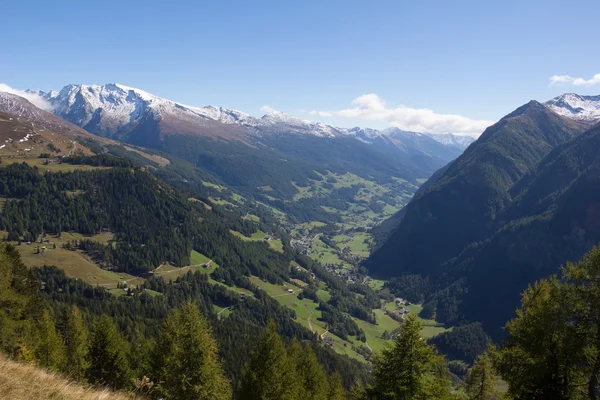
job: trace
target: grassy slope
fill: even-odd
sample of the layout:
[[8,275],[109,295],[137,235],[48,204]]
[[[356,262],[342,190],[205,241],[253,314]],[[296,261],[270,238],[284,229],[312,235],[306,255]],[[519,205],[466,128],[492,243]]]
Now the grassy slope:
[[[231,233],[235,236],[245,241],[260,241],[265,239],[268,235],[262,231],[258,231],[254,233],[249,237],[246,236],[239,232],[231,230]],[[283,245],[280,239],[270,239],[267,241],[271,249],[279,252],[283,252]]]
[[28,400],[32,399],[41,400],[51,399],[56,400],[129,400],[136,398],[132,395],[107,390],[87,388],[71,382],[60,376],[48,373],[31,365],[25,365],[8,360],[0,356],[0,399],[23,400]]

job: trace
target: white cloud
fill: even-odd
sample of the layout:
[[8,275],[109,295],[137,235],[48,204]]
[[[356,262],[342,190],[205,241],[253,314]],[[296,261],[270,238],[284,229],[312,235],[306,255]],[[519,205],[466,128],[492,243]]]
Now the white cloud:
[[562,84],[570,84],[576,86],[591,86],[600,84],[600,74],[596,74],[591,78],[586,80],[586,79],[579,77],[574,77],[567,75],[555,75],[549,78],[549,86],[552,86]]
[[42,110],[50,111],[52,108],[51,104],[48,101],[38,94],[24,91],[23,90],[15,89],[5,84],[0,83],[0,92],[5,92],[13,94],[22,97],[26,99],[39,108],[44,109]]
[[331,117],[335,115],[331,112],[323,111],[318,111],[314,110],[309,113],[312,115],[316,115],[322,117]]
[[310,113],[323,117],[339,117],[386,122],[390,125],[404,130],[433,133],[452,133],[460,135],[478,136],[495,121],[485,120],[477,120],[458,115],[436,113],[429,109],[419,109],[402,106],[391,108],[376,94],[366,94],[356,98],[351,102],[354,107],[337,111],[321,111],[315,110]]
[[268,105],[263,105],[265,106],[260,107],[260,110],[267,113],[274,113],[278,111],[272,107]]

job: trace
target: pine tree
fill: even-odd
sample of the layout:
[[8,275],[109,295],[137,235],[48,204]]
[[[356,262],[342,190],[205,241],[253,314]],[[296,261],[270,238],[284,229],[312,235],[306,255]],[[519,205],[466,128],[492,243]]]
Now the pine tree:
[[65,367],[66,355],[66,351],[64,343],[59,333],[57,332],[55,324],[49,310],[44,310],[41,320],[38,327],[38,342],[35,351],[36,358],[40,366],[56,371],[61,371]]
[[124,388],[129,384],[130,372],[126,348],[127,345],[120,335],[115,325],[109,316],[103,315],[94,322],[88,354],[88,361],[90,365],[87,373],[89,381],[94,384],[108,386],[114,388]]
[[239,399],[248,400],[294,400],[299,399],[298,387],[299,381],[293,362],[289,359],[284,345],[277,332],[277,328],[271,319],[259,342],[252,351],[249,359],[245,366]]
[[208,323],[195,305],[188,303],[175,310],[166,319],[161,329],[153,359],[154,365],[154,370],[158,372],[156,382],[158,386],[158,393],[161,398],[172,399],[229,400],[232,396],[231,388],[219,359],[217,344],[212,336]]
[[326,398],[330,400],[344,400],[348,397],[343,387],[342,379],[341,375],[337,372],[336,372],[330,376],[328,381],[329,383],[329,392]]
[[370,394],[375,398],[381,398],[393,400],[404,400],[439,399],[450,395],[446,384],[438,385],[435,378],[441,378],[443,373],[440,369],[440,357],[436,355],[434,348],[426,343],[420,336],[422,325],[416,316],[411,314],[406,319],[396,339],[393,347],[384,350],[374,359],[374,384]]
[[76,306],[73,306],[67,317],[65,332],[65,339],[67,358],[66,372],[74,379],[78,381],[84,380],[87,368],[90,366],[87,358],[88,346],[88,339],[89,335],[80,311]]

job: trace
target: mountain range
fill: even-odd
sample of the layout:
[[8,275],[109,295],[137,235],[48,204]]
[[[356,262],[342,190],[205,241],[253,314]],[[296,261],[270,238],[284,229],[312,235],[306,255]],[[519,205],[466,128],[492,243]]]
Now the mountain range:
[[[380,130],[357,128],[341,128],[317,122],[306,121],[277,111],[270,112],[259,118],[235,110],[212,106],[200,107],[190,106],[156,96],[141,90],[118,84],[101,85],[67,85],[59,91],[42,92],[29,90],[25,93],[29,99],[66,121],[96,136],[98,141],[109,140],[158,151],[163,157],[181,160],[211,176],[244,196],[295,215],[302,221],[318,220],[333,221],[339,218],[324,211],[321,206],[330,206],[335,203],[330,197],[317,191],[311,199],[296,197],[301,187],[311,188],[320,185],[321,177],[331,175],[330,179],[352,176],[386,187],[385,191],[395,192],[394,198],[378,196],[371,200],[371,207],[401,207],[423,180],[458,156],[475,139],[453,135],[434,135],[405,131],[395,128]],[[26,116],[33,113],[21,104],[5,102],[0,104],[0,111]],[[366,211],[370,204],[363,204],[360,208]],[[337,207],[348,207],[339,201]],[[348,201],[347,194],[340,194]],[[190,180],[187,171],[185,180]]]
[[[68,85],[59,92],[27,92],[45,104],[47,112],[18,96],[0,92],[0,120],[15,137],[4,137],[5,152],[8,144],[25,152],[39,138],[46,147],[58,138],[40,134],[46,128],[68,138],[61,146],[79,146],[89,154],[96,143],[113,152],[125,143],[129,152],[135,150],[145,161],[164,156],[168,165],[159,174],[177,187],[185,188],[196,174],[204,173],[258,203],[283,211],[296,223],[319,221],[342,224],[348,222],[347,212],[367,211],[377,203],[398,205],[405,201],[390,196],[414,197],[407,205],[381,226],[381,235],[374,232],[378,248],[365,263],[371,272],[386,278],[414,275],[426,280],[424,315],[451,325],[469,321],[480,321],[496,336],[517,305],[520,291],[533,281],[556,271],[561,264],[578,258],[600,240],[598,209],[600,202],[594,179],[598,166],[600,97],[565,94],[544,103],[530,101],[488,128],[473,144],[469,137],[408,132],[397,129],[339,128],[274,112],[259,118],[234,110],[211,106],[193,107],[157,97],[143,91],[116,84],[100,86]],[[338,179],[351,177],[359,180],[347,187],[334,187]],[[377,184],[375,192],[360,192],[365,186],[361,181]],[[423,178],[431,177],[417,190]]]
[[[198,107],[186,105],[150,94],[144,91],[119,84],[100,85],[68,85],[59,91],[44,92],[28,90],[30,94],[39,96],[47,102],[51,111],[65,119],[95,134],[102,136],[114,136],[123,135],[130,131],[143,120],[149,118],[161,119],[167,126],[175,120],[181,120],[198,125],[198,133],[210,125],[210,120],[233,126],[241,126],[258,135],[272,133],[302,133],[325,137],[333,137],[337,135],[349,135],[368,143],[381,136],[398,135],[399,131],[407,135],[421,136],[424,134],[402,131],[395,128],[384,130],[353,128],[349,129],[336,127],[327,124],[305,120],[277,111],[271,111],[259,119],[241,111],[214,106]],[[473,142],[474,138],[468,136],[425,134],[438,142],[463,149]]]

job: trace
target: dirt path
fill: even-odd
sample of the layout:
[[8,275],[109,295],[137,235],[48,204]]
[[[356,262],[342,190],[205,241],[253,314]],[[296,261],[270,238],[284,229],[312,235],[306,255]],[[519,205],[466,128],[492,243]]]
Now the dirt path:
[[[314,334],[315,332],[312,325],[311,319],[314,313],[315,312],[310,311],[310,313],[307,319],[308,325],[311,332],[312,333]],[[308,308],[305,303],[304,306],[308,311]]]
[[290,293],[285,293],[273,296],[271,297],[274,298],[290,295],[293,295],[303,290],[301,289],[299,289]]
[[220,316],[220,314],[224,312],[226,310],[232,307],[232,306],[224,308],[216,314],[218,315],[216,316]]
[[77,147],[77,143],[74,139],[73,141],[73,147],[69,152],[67,155],[67,156],[71,156],[73,152],[74,151],[75,151]]
[[187,269],[191,269],[197,267],[205,266],[210,269],[210,265],[214,261],[210,260],[208,262],[199,264],[191,265],[183,267],[177,269],[164,272],[157,273],[157,272],[162,266],[162,265],[155,269],[154,272],[153,276],[160,276],[178,271],[183,271]]
[[[176,269],[164,272],[157,272],[165,265],[163,264],[161,265],[154,270],[153,276],[160,276],[172,273],[176,271],[180,272],[186,270],[197,267],[202,266],[210,267],[212,260],[209,260],[208,262],[200,264],[191,265]],[[127,283],[134,280],[139,279],[145,279],[140,276],[135,276],[133,277],[122,281],[122,283]],[[99,284],[109,289],[109,286],[114,285],[116,288],[117,283],[111,283],[107,284]],[[89,263],[95,265],[88,260],[85,260]]]

